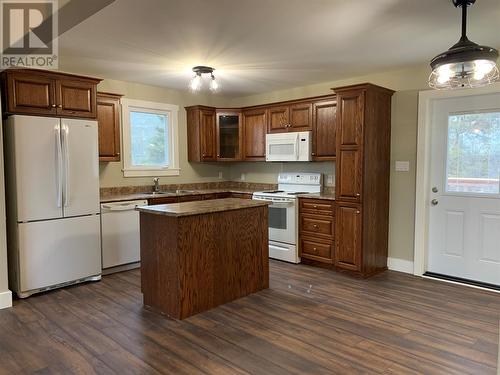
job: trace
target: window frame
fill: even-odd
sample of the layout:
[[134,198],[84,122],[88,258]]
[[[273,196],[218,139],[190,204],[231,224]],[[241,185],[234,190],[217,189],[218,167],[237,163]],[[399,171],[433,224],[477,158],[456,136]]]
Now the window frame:
[[[122,107],[123,161],[123,170],[124,177],[144,177],[167,176],[180,176],[179,159],[179,152],[178,115],[179,107],[176,105],[132,99],[122,98]],[[136,166],[132,165],[132,151],[131,135],[130,112],[142,112],[159,114],[168,116],[167,132],[168,136],[168,155],[169,165],[165,167],[157,166]]]

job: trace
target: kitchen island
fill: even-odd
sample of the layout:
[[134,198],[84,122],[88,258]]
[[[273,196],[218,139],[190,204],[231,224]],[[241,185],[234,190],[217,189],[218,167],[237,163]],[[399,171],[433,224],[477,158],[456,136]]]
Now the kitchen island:
[[140,215],[141,271],[141,283],[144,305],[173,318],[182,319],[269,287],[268,240],[268,210],[266,202],[234,198],[211,200],[139,207]]

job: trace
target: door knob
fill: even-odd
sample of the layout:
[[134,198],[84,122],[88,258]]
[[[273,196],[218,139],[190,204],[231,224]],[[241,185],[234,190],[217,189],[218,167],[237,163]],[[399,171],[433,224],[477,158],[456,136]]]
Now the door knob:
[[432,205],[434,206],[438,205],[438,200],[436,199],[432,199],[431,202]]
[[438,192],[438,188],[437,187],[433,187],[432,190],[433,193],[437,193]]

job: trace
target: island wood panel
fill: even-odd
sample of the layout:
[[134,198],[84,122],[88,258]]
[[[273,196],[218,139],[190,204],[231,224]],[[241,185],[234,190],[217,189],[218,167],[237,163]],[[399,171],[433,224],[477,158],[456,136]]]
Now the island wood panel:
[[144,304],[173,318],[181,319],[269,287],[268,252],[268,210],[266,206],[262,206],[207,214],[177,217],[140,212],[141,240],[141,275]]

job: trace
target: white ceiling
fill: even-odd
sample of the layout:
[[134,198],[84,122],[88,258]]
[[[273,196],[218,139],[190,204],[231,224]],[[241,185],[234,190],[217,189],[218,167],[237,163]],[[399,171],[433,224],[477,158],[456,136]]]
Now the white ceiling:
[[[216,75],[222,85],[222,95],[245,95],[340,79],[425,63],[457,41],[460,33],[460,10],[453,7],[450,0],[148,0],[118,0],[60,36],[60,67],[105,77],[181,89],[185,89],[192,74],[189,70],[196,65],[208,65],[216,68]],[[478,43],[500,48],[500,0],[478,0],[469,11],[469,38]]]

